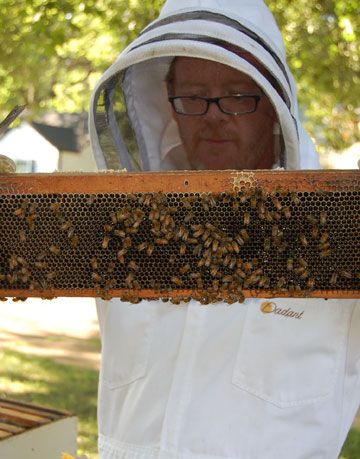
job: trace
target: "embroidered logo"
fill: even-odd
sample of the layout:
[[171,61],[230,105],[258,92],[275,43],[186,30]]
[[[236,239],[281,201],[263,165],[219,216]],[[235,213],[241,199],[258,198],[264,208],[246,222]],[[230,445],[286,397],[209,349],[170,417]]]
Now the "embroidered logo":
[[277,306],[275,302],[269,301],[265,301],[260,305],[261,311],[265,314],[269,314],[271,313],[285,316],[291,318],[302,319],[302,318],[304,311],[298,312],[295,311],[290,308],[281,308]]

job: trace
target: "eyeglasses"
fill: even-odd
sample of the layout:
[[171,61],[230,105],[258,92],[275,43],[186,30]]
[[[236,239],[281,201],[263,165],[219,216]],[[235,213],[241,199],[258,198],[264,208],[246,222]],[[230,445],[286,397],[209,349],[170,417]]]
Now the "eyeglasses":
[[240,115],[255,112],[257,108],[258,103],[262,96],[253,94],[235,94],[233,95],[213,98],[209,98],[196,96],[174,96],[168,97],[169,102],[171,103],[176,113],[183,115],[198,116],[206,114],[211,103],[215,103],[222,113],[233,115]]

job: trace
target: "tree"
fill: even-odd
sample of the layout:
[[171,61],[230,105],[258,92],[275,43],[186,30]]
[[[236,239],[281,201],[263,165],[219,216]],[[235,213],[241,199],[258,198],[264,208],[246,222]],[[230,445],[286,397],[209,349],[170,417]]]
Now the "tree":
[[[26,103],[29,107],[28,116],[33,117],[42,111],[53,109],[61,111],[78,111],[87,110],[91,90],[103,71],[112,63],[116,56],[138,33],[142,28],[156,17],[165,0],[2,0],[0,22],[0,115],[4,116],[14,105]],[[359,42],[357,34],[360,19],[358,0],[267,0],[268,5],[276,17],[284,36],[290,65],[298,84],[300,101],[306,117],[307,127],[321,145],[329,145],[335,148],[341,148],[360,139],[359,126],[359,102],[360,98],[359,71]]]

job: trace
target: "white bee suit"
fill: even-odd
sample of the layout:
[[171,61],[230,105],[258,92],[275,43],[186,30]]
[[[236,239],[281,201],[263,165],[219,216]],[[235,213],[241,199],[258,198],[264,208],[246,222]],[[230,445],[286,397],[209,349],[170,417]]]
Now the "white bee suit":
[[[360,398],[360,306],[357,300],[275,299],[265,306],[262,299],[247,299],[244,304],[202,306],[195,301],[177,306],[157,301],[129,304],[114,300],[97,302],[102,339],[102,362],[99,387],[99,452],[102,459],[336,459],[357,411]],[[224,0],[184,0],[180,2],[171,0],[166,3],[158,19],[148,26],[105,73],[94,91],[90,116],[90,131],[92,146],[99,168],[125,167],[129,170],[156,170],[186,168],[186,159],[176,125],[172,120],[164,79],[174,55],[189,56],[218,61],[249,74],[265,92],[276,109],[285,152],[279,159],[279,165],[290,169],[319,167],[313,144],[299,122],[294,81],[286,63],[282,39],[272,16],[262,1]],[[277,84],[273,83],[244,58],[228,50],[229,45],[235,45],[254,55],[267,69]],[[118,113],[126,106],[129,120],[119,120]],[[135,137],[129,142],[129,125]]]

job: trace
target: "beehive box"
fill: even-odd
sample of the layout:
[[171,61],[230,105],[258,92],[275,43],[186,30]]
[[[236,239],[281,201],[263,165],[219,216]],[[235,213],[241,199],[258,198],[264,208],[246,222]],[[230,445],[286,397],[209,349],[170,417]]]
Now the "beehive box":
[[204,303],[224,300],[230,303],[252,296],[266,297],[293,296],[359,298],[360,270],[359,171],[223,171],[159,173],[35,174],[0,176],[0,297],[100,296],[105,298],[118,297],[135,302],[143,298],[171,299],[175,303],[195,298]]
[[77,419],[69,413],[42,407],[31,404],[0,398],[0,457],[4,459],[21,459],[25,458],[48,459],[59,459],[62,452],[67,451],[72,454],[76,454]]

